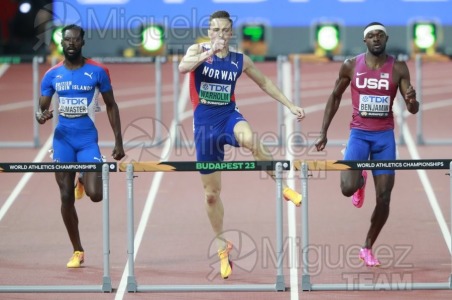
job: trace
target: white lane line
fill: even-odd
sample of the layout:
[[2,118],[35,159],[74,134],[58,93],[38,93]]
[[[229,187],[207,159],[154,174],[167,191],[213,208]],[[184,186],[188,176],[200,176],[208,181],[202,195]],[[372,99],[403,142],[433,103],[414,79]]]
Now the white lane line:
[[[34,173],[30,172],[24,174],[18,183],[15,187],[13,191],[3,205],[0,210],[0,221],[1,221],[22,191]],[[53,137],[53,133],[47,140],[33,161],[34,162],[42,162],[52,144]]]
[[2,77],[6,72],[10,66],[9,64],[1,64],[0,67],[0,77]]
[[[143,238],[144,232],[147,226],[153,207],[164,173],[165,172],[156,172],[153,179],[145,204],[135,236],[134,243],[134,261],[136,257]],[[179,100],[178,112],[179,116],[183,112],[187,104],[189,92],[189,78],[187,74],[184,80]],[[126,290],[129,265],[129,261],[125,265],[122,277],[115,296],[115,300],[122,300]],[[163,148],[162,153],[170,153],[170,150],[175,141],[173,140],[176,136],[176,130],[179,130],[173,118],[169,135],[171,138],[166,141]]]
[[[449,229],[446,221],[439,205],[436,195],[429,179],[427,175],[426,170],[417,170],[418,175],[433,211],[447,246],[450,253],[452,253],[451,248],[451,237]],[[409,152],[412,159],[420,159],[416,144],[408,127],[405,121],[402,129],[403,135]],[[397,120],[400,127],[401,119],[399,116],[401,115],[400,107],[398,105],[394,105],[394,112],[398,116]]]

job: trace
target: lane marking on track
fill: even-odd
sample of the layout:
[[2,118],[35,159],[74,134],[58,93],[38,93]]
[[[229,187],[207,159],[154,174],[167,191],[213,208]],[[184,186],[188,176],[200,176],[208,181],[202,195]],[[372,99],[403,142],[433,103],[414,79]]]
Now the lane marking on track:
[[[150,217],[164,173],[165,172],[156,172],[153,179],[143,210],[138,227],[137,228],[134,241],[134,260],[135,260],[140,246],[143,239],[144,232],[149,222]],[[184,80],[179,100],[178,112],[179,116],[183,112],[187,104],[189,96],[189,75],[187,75]],[[129,261],[125,265],[122,277],[115,296],[115,300],[122,300],[126,291],[129,265]],[[176,130],[179,130],[173,118],[169,135],[172,138],[167,140],[164,145],[164,149],[161,153],[169,153],[171,148],[175,141],[173,140],[176,136]]]
[[[435,193],[431,183],[427,175],[426,170],[417,170],[417,172],[431,207],[435,216],[449,251],[449,253],[452,253],[451,248],[451,237],[449,229],[446,221],[439,205],[438,200]],[[416,144],[410,131],[405,121],[403,125],[404,126],[400,126],[401,122],[401,117],[399,116],[403,113],[398,105],[394,105],[394,112],[397,116],[397,121],[402,130],[405,141],[409,152],[412,159],[420,159],[420,157]]]
[[[22,191],[34,173],[30,172],[24,174],[8,198],[3,205],[0,210],[0,221],[1,221]],[[42,162],[52,144],[53,135],[52,133],[38,153],[33,162]]]
[[8,64],[0,64],[0,77],[2,77],[6,72],[9,69],[10,65]]

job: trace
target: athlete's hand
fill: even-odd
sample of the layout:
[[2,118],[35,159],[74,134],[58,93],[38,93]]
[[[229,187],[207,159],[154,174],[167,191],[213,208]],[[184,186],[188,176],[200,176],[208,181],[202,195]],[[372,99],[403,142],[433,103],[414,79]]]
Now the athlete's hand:
[[125,155],[125,153],[122,145],[115,145],[114,150],[113,148],[112,155],[113,159],[117,160],[118,161],[122,159]]
[[223,39],[217,39],[213,42],[212,46],[212,50],[213,54],[218,53],[216,52],[221,52],[225,47],[225,40]]
[[290,109],[291,113],[297,116],[297,121],[300,122],[305,116],[304,109],[300,107],[294,106],[293,105]]
[[47,109],[41,112],[40,111],[36,112],[36,116],[35,117],[39,124],[43,124],[48,120],[53,118],[53,110],[48,111]]
[[405,96],[405,101],[408,103],[415,103],[416,101],[416,92],[414,88],[411,85],[407,88]]
[[328,140],[325,134],[321,134],[319,138],[316,140],[315,144],[317,151],[322,151],[325,147],[327,143]]

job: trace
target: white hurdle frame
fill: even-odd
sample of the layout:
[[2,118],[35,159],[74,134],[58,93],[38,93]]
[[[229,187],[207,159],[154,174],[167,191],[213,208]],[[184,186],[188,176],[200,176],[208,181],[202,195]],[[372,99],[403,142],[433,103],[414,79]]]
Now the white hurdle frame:
[[24,148],[38,148],[40,145],[39,125],[35,119],[36,112],[38,111],[38,105],[40,89],[39,84],[39,64],[43,62],[44,58],[41,56],[34,56],[32,59],[32,79],[33,77],[32,86],[32,97],[33,113],[32,117],[33,123],[33,133],[31,141],[0,141],[0,148],[15,148],[19,147]]
[[[175,284],[161,285],[138,285],[134,271],[134,193],[133,189],[134,171],[134,164],[130,163],[126,165],[127,197],[127,209],[128,261],[127,292],[202,292],[237,291],[242,292],[251,291],[286,291],[283,270],[283,211],[282,188],[283,169],[291,168],[289,161],[275,161],[270,163],[275,164],[276,196],[276,243],[277,265],[277,271],[275,283],[271,284],[252,284],[230,285],[179,285]],[[188,170],[188,167],[183,170],[178,171],[196,171],[195,167]],[[148,172],[156,172],[165,170],[154,170]],[[238,171],[224,169],[223,171]],[[175,162],[161,162],[171,164]],[[253,171],[260,171],[263,169],[257,169]],[[185,164],[182,162],[176,162],[180,164]],[[194,162],[184,162],[190,164]],[[239,170],[243,172],[248,170]],[[122,167],[119,168],[122,172]]]
[[[420,107],[418,112],[416,122],[417,120],[416,135],[416,141],[418,145],[452,145],[452,139],[446,139],[442,140],[438,139],[425,139],[423,132],[423,111],[422,106],[424,102],[423,99],[423,88],[422,84],[423,78],[423,54],[416,54],[415,58],[416,80],[416,89],[417,99],[419,102]],[[449,63],[452,64],[452,61]]]
[[[110,232],[109,209],[109,173],[112,171],[116,172],[116,163],[1,163],[0,167],[3,168],[7,165],[33,165],[37,166],[60,165],[82,166],[78,168],[71,169],[71,171],[79,171],[88,172],[98,171],[100,166],[102,170],[103,206],[103,272],[102,283],[99,285],[8,285],[0,286],[0,293],[65,293],[69,292],[82,293],[102,292],[107,293],[112,293],[112,285],[110,273]],[[86,166],[94,166],[95,164],[97,170],[91,170],[81,167]],[[41,172],[56,172],[54,171],[38,171]]]
[[[302,291],[351,291],[355,290],[366,291],[395,290],[448,290],[452,289],[452,270],[447,282],[431,283],[433,282],[423,283],[410,283],[405,289],[396,283],[384,283],[346,284],[313,284],[310,279],[308,254],[309,250],[309,223],[308,219],[309,215],[308,210],[309,205],[308,188],[308,182],[309,172],[308,164],[315,161],[307,162],[301,162],[300,172],[301,174],[301,183],[303,199],[302,210],[301,214],[302,218],[301,226],[302,238],[302,259],[303,265],[301,279],[301,285]],[[444,167],[416,168],[417,169],[449,169],[450,185],[450,195],[451,209],[449,213],[452,221],[452,160],[410,160],[413,162],[425,161],[426,162],[442,162]],[[338,161],[333,162],[339,164],[343,163],[352,165],[346,170],[362,170],[383,169],[379,167],[367,168],[354,167],[358,163],[369,163],[369,161]],[[340,169],[325,167],[319,167],[317,170],[331,171]],[[391,167],[391,169],[399,169],[406,170],[409,168],[403,167]],[[451,238],[452,240],[452,223],[450,227]],[[384,161],[387,162],[401,162],[400,159],[395,161]],[[451,257],[452,262],[452,253],[450,253]],[[296,168],[298,164],[294,164]]]

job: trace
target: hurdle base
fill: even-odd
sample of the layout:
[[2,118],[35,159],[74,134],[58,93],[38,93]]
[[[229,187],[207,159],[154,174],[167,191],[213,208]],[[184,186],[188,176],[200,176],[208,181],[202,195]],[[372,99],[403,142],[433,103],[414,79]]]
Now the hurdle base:
[[112,279],[108,276],[104,276],[103,278],[102,291],[106,293],[111,293],[113,290],[111,280]]
[[276,278],[276,282],[275,287],[277,291],[285,291],[286,289],[285,284],[284,275],[278,275]]
[[302,291],[310,291],[312,290],[312,286],[310,282],[310,275],[302,275],[301,284]]
[[14,286],[0,286],[0,293],[84,293],[101,292],[105,292],[103,286],[99,285],[88,285],[58,286],[35,286],[31,285],[23,286],[18,285]]
[[147,285],[137,286],[136,289],[137,292],[156,292],[160,293],[169,292],[234,292],[276,292],[280,291],[280,287],[277,287],[277,284],[244,284],[240,285]]
[[137,292],[137,283],[134,276],[128,276],[127,279],[127,291],[130,292]]
[[445,282],[443,283],[403,283],[392,284],[388,283],[374,284],[312,284],[310,291],[385,291],[383,290],[392,291],[398,291],[421,290],[447,290],[451,289],[451,282]]

